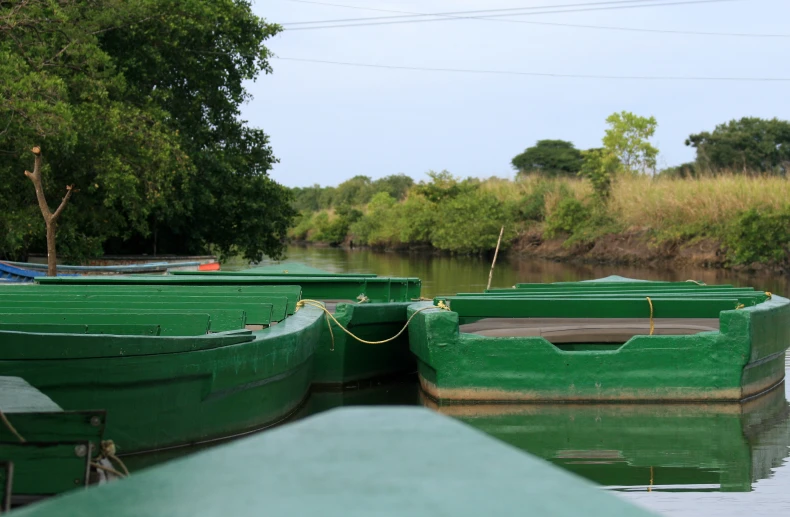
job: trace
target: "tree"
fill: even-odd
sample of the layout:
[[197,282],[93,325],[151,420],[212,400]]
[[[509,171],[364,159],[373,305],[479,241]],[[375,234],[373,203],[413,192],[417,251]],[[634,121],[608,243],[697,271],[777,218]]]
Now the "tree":
[[528,148],[522,153],[513,158],[512,165],[520,174],[535,172],[548,176],[576,175],[581,168],[583,159],[580,151],[570,142],[559,140],[539,140],[534,147]]
[[385,192],[389,194],[393,198],[397,200],[403,200],[406,196],[409,190],[414,184],[414,180],[410,177],[404,174],[398,174],[396,175],[391,175],[378,179],[373,182],[373,189],[376,193]]
[[606,119],[608,126],[603,141],[605,151],[618,159],[624,172],[637,173],[648,173],[655,170],[658,151],[648,140],[655,134],[657,123],[654,117],[645,118],[626,111],[621,112],[613,114]]
[[47,259],[48,267],[47,276],[57,276],[56,241],[56,236],[57,222],[64,210],[68,202],[75,190],[72,185],[66,186],[66,193],[57,209],[53,213],[50,209],[45,196],[41,179],[41,170],[42,160],[40,148],[36,147],[31,149],[34,156],[34,168],[33,172],[25,171],[25,175],[31,180],[34,186],[38,204],[45,222],[46,229]]
[[362,175],[357,175],[342,183],[336,187],[332,201],[333,206],[339,206],[346,205],[355,206],[367,204],[373,196],[374,192],[372,181],[370,177]]
[[59,246],[70,256],[116,252],[155,252],[195,253],[215,250],[223,254],[242,253],[250,259],[282,253],[284,234],[294,214],[288,191],[267,177],[275,160],[266,134],[239,119],[239,106],[249,98],[243,83],[271,70],[263,42],[281,29],[253,15],[247,2],[242,0],[21,0],[13,2],[0,1],[0,208],[0,257],[20,257],[45,245],[44,232],[26,223],[32,211],[20,171],[25,165],[25,153],[35,143],[47,149],[47,166],[42,171],[42,185],[80,185],[83,193],[73,199],[69,217],[59,226]]
[[609,197],[614,177],[621,166],[616,157],[605,149],[591,149],[582,152],[584,161],[581,169],[579,175],[587,178],[591,181],[596,198],[600,201],[606,201]]
[[713,132],[703,132],[691,135],[686,141],[686,145],[695,148],[697,155],[696,162],[701,170],[715,172],[723,170],[740,171],[747,173],[768,173],[786,175],[790,164],[790,122],[776,119],[767,120],[751,117],[748,117],[718,125]]

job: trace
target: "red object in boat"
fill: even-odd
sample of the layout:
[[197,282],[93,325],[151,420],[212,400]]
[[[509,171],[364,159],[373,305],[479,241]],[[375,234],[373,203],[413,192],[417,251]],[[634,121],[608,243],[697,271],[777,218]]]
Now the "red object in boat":
[[220,263],[218,262],[214,262],[212,263],[200,264],[198,267],[198,271],[219,271],[220,269]]

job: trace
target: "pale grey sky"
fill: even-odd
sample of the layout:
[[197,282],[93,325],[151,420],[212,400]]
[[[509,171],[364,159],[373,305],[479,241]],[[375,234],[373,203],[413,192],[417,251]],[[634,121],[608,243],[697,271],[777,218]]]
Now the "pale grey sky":
[[[376,69],[273,59],[274,73],[248,85],[254,99],[242,108],[245,120],[269,133],[275,153],[280,160],[271,177],[288,186],[335,185],[360,173],[375,178],[402,172],[420,181],[427,171],[446,169],[458,176],[512,177],[511,158],[540,139],[565,139],[582,149],[600,146],[607,116],[620,109],[657,117],[659,127],[654,143],[660,148],[659,166],[673,165],[693,159],[693,150],[683,145],[688,134],[713,128],[719,123],[745,116],[790,118],[790,82],[652,81],[567,78]],[[755,38],[635,32],[497,22],[469,19],[300,31],[288,29],[268,42],[269,48],[279,57],[410,67],[467,69],[583,75],[790,78],[790,37]],[[722,2],[509,17],[504,19],[574,24],[684,31],[790,35],[790,0],[736,0]],[[596,0],[315,0],[358,7],[425,13],[590,3]],[[268,21],[282,23],[388,16],[392,14],[279,0],[254,1],[253,10]],[[683,0],[653,0],[656,4]]]

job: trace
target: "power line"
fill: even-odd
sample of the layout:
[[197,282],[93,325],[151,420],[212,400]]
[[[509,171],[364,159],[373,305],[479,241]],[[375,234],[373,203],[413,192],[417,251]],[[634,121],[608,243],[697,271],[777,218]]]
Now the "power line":
[[[398,13],[416,16],[441,16],[450,18],[469,19],[497,22],[526,24],[542,26],[548,26],[602,30],[666,34],[684,35],[729,37],[764,38],[790,38],[790,34],[748,33],[715,32],[697,31],[687,31],[663,29],[654,29],[596,25],[530,21],[522,20],[506,20],[497,18],[477,17],[460,17],[445,15],[418,13],[406,11],[362,7],[306,0],[285,0],[291,2],[329,6],[380,12]],[[327,23],[325,22],[294,22],[300,24]],[[378,17],[382,19],[391,17]],[[478,11],[466,11],[474,13]]]
[[[329,20],[322,22],[293,22],[280,24],[290,31],[312,30],[365,26],[434,22],[453,20],[478,20],[495,21],[509,23],[525,23],[521,20],[503,20],[497,19],[505,17],[563,13],[569,13],[640,8],[728,2],[741,0],[687,0],[668,2],[661,0],[641,0],[646,1],[660,2],[658,3],[631,5],[611,5],[604,7],[592,7],[557,10],[546,10],[535,12],[496,14],[484,16],[457,16],[451,13],[424,14],[383,17],[347,19],[351,21],[356,21],[362,23],[335,23],[343,20]],[[287,27],[295,24],[302,25],[323,23],[326,25],[317,25],[297,27]],[[398,20],[390,21],[368,22],[363,20],[372,20],[379,19],[384,20],[398,18]],[[578,4],[581,5],[590,5],[613,4],[617,2],[599,2],[592,4]],[[399,18],[414,18],[419,17],[420,19],[408,19],[404,20]],[[422,19],[423,17],[432,17],[429,19]]]
[[406,18],[442,16],[496,13],[511,13],[506,16],[518,15],[519,13],[513,11],[523,11],[564,8],[599,6],[604,5],[635,4],[651,2],[656,0],[614,0],[569,4],[532,6],[476,10],[457,11],[434,13],[413,13],[397,10],[354,6],[310,0],[285,0],[295,3],[299,3],[337,7],[360,10],[404,14],[408,16],[387,16],[339,19],[315,21],[283,23],[284,25],[319,24],[342,22],[355,22],[383,20],[389,20],[397,18]]
[[301,58],[293,58],[278,56],[272,56],[273,59],[298,62],[325,64],[345,66],[395,70],[402,70],[428,72],[441,72],[489,75],[530,76],[537,77],[608,80],[659,81],[704,81],[737,82],[790,82],[790,78],[764,77],[721,77],[699,76],[634,76],[612,75],[574,74],[515,71],[444,68],[437,68],[359,63]]

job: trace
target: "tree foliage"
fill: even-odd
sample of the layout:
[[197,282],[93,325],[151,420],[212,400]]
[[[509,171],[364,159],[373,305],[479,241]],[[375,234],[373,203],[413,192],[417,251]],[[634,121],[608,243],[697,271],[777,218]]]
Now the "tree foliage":
[[528,148],[522,153],[512,159],[512,165],[520,174],[537,173],[547,176],[575,175],[581,170],[583,160],[581,151],[577,150],[571,142],[560,140],[540,140],[532,147]]
[[0,214],[0,256],[23,257],[30,250],[43,250],[44,230],[41,224],[28,224],[35,209],[33,190],[22,174],[30,147],[40,145],[45,156],[42,178],[47,190],[58,191],[73,183],[81,191],[59,223],[59,248],[73,257],[106,252],[162,252],[193,253],[214,250],[224,254],[240,252],[253,259],[282,252],[282,241],[293,214],[288,191],[272,181],[267,174],[274,160],[266,135],[239,119],[239,105],[249,97],[242,83],[270,70],[263,42],[280,29],[253,15],[247,1],[149,0],[20,0],[12,2],[0,1]]
[[603,141],[605,152],[614,157],[618,160],[624,172],[635,173],[649,173],[655,171],[658,151],[649,141],[654,135],[657,127],[657,120],[653,117],[642,117],[626,111],[622,111],[609,116],[606,120],[608,126]]
[[696,149],[698,167],[704,171],[712,172],[729,171],[748,173],[764,173],[786,175],[790,166],[790,122],[776,119],[767,120],[753,117],[748,117],[718,125],[712,132],[703,132],[689,136],[685,143]]

